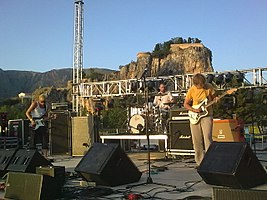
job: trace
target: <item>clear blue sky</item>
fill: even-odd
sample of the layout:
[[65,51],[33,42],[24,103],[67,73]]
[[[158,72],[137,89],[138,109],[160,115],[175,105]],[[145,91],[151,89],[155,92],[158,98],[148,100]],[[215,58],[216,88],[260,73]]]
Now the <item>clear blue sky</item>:
[[[213,51],[213,67],[218,71],[263,67],[267,67],[267,0],[261,0],[131,0],[84,0],[84,18],[85,23],[84,36],[84,68],[95,67],[108,68],[118,70],[119,66],[136,60],[136,53],[144,51],[152,51],[156,43],[163,42],[179,36],[184,38],[193,37],[201,39],[204,45]],[[37,71],[42,72],[61,68],[72,67],[73,33],[74,0],[0,0],[0,66],[4,71],[9,69]]]

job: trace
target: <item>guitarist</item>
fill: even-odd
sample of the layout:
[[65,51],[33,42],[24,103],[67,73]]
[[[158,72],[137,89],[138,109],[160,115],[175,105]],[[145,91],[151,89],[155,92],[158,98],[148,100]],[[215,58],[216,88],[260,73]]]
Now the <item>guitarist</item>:
[[48,149],[48,133],[46,125],[37,127],[36,120],[44,120],[48,119],[48,116],[46,102],[46,98],[44,94],[39,95],[39,96],[37,101],[33,101],[32,103],[26,112],[26,115],[30,122],[31,129],[30,134],[30,148],[36,148],[36,144],[41,144],[42,146],[42,151],[45,157],[47,157]]
[[[204,157],[205,153],[208,149],[212,141],[212,133],[213,119],[212,114],[213,116],[213,112],[211,107],[209,107],[207,111],[208,111],[208,115],[200,119],[198,123],[194,124],[193,125],[190,121],[190,126],[192,137],[193,146],[195,151],[195,160],[198,167]],[[207,99],[209,103],[211,101],[215,98],[215,91],[212,85],[206,82],[206,80],[205,76],[199,73],[194,75],[193,80],[193,85],[188,91],[185,98],[184,103],[184,107],[189,111],[196,112],[194,113],[199,113],[202,111],[201,108],[195,109],[192,106],[200,104],[203,100]]]

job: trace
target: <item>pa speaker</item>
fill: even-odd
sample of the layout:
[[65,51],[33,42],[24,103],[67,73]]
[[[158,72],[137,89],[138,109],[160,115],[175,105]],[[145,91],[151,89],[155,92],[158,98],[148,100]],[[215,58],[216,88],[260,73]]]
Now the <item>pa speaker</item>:
[[67,155],[71,154],[71,128],[70,113],[67,111],[53,111],[55,112],[51,112],[51,114],[55,114],[56,118],[55,119],[51,119],[51,150],[51,154],[54,155]]
[[141,173],[121,148],[118,144],[110,143],[95,143],[89,150],[76,167],[75,171],[82,176],[85,180],[90,181],[94,181],[97,185],[116,186],[139,181],[140,177],[141,177]]
[[190,127],[189,120],[175,120],[169,122],[169,129],[170,133],[169,142],[169,149],[178,149],[189,150],[193,150],[192,136],[191,133]]
[[247,189],[255,186],[260,185],[265,183],[267,179],[266,172],[251,149],[247,143],[239,142],[213,142],[210,146],[205,156],[198,169],[198,172],[205,182],[212,185],[226,186],[234,188]]
[[13,157],[10,163],[7,168],[8,171],[23,172],[35,173],[36,171],[36,167],[41,166],[47,166],[52,165],[50,161],[49,161],[38,152],[37,150],[33,149],[28,150],[24,149],[19,149]]

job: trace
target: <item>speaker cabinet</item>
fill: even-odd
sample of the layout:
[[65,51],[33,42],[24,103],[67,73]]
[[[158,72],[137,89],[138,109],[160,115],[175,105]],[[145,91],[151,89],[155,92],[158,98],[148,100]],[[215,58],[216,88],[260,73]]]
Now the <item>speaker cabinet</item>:
[[243,142],[245,141],[244,134],[244,127],[242,121],[237,120],[233,119],[225,119],[223,120],[213,120],[213,126],[212,137],[213,141],[222,142]]
[[189,150],[193,150],[192,136],[191,134],[189,120],[176,120],[174,121],[170,121],[169,124],[169,130],[170,134],[169,143],[169,149],[178,149]]
[[0,149],[0,174],[1,178],[7,171],[7,168],[15,154],[17,150],[13,149],[12,150],[10,149]]
[[36,171],[36,167],[41,166],[45,166],[52,165],[50,161],[49,161],[44,157],[36,150],[30,149],[31,150],[19,149],[15,154],[11,160],[11,161],[7,168],[8,171],[23,172],[35,173]]
[[64,183],[65,183],[65,167],[61,166],[51,166],[47,167],[37,167],[36,170],[36,174],[40,174],[43,175],[43,181],[42,190],[41,199],[48,199],[46,200],[56,199],[60,198],[60,197]]
[[12,120],[9,120],[8,123],[8,129],[9,127],[8,136],[11,137],[17,137],[19,141],[19,145],[22,147],[28,144],[29,143],[30,131],[29,124],[30,126],[30,121],[27,119],[16,119]]
[[267,179],[266,172],[251,149],[247,143],[239,142],[213,142],[210,146],[205,156],[198,169],[198,172],[207,184],[225,186],[244,189],[253,187],[259,185],[264,184]]
[[55,119],[51,119],[51,135],[50,139],[51,147],[50,151],[52,155],[67,155],[71,154],[71,132],[70,113],[67,111],[55,111],[50,114],[56,114],[56,118]]
[[4,194],[5,199],[12,199],[39,200],[41,197],[41,191],[42,187],[43,177],[42,175],[26,173],[13,172],[9,172],[7,176],[6,185],[5,196]]
[[72,117],[72,156],[84,156],[87,151],[88,151],[88,147],[90,148],[92,145],[94,141],[93,132],[93,119],[91,115],[90,116],[82,117]]
[[248,190],[240,189],[224,188],[218,187],[213,187],[212,198],[214,200],[254,200],[266,200],[267,198],[267,191],[265,190],[260,190],[252,189]]
[[58,185],[57,181],[54,180],[54,178],[46,175],[37,174],[29,173],[13,172],[9,172],[7,176],[6,184],[5,199],[9,199],[32,200],[45,200],[58,199],[60,196],[61,188],[59,188],[63,185]]
[[94,181],[97,185],[116,186],[139,181],[140,177],[141,177],[141,173],[138,169],[125,153],[119,146],[118,144],[108,143],[95,143],[89,150],[76,167],[75,171],[79,173],[85,180],[90,181]]

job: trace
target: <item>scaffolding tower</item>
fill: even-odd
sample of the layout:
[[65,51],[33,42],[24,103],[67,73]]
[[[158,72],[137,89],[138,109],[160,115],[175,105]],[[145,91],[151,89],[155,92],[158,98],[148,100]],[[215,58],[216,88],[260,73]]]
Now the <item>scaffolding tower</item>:
[[75,5],[74,16],[74,37],[73,58],[73,75],[72,96],[72,109],[77,115],[77,116],[81,115],[80,104],[80,100],[81,100],[79,92],[79,86],[81,82],[82,78],[83,64],[83,37],[84,23],[83,4],[84,4],[83,0],[75,0],[74,5]]

